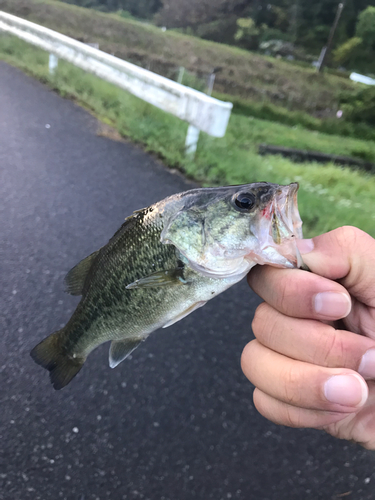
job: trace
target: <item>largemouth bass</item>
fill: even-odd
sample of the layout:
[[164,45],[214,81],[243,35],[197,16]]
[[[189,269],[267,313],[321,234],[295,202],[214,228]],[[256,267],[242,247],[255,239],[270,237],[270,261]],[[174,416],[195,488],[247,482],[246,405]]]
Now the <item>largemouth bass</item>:
[[67,293],[83,296],[65,327],[47,337],[31,351],[32,359],[49,371],[54,389],[60,389],[67,385],[80,370],[91,351],[104,342],[110,341],[109,364],[113,368],[126,358],[154,330],[172,325],[242,279],[255,264],[268,264],[281,267],[304,267],[296,245],[296,238],[302,238],[302,225],[297,206],[298,183],[283,186],[267,183],[256,183],[238,186],[195,189],[171,196],[147,208],[134,212],[124,223],[107,244],[84,259],[69,272],[65,278]]

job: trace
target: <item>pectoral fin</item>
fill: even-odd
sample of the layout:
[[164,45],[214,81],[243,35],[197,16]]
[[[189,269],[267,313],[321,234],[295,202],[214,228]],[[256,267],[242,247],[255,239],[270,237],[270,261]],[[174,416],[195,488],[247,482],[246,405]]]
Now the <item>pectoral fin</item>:
[[206,303],[206,301],[201,301],[194,304],[173,318],[167,323],[162,328],[166,328],[181,320],[182,319],[197,309],[204,306]]
[[99,252],[99,250],[94,252],[87,257],[82,260],[74,267],[69,271],[65,278],[66,292],[72,295],[81,295],[83,290],[84,285],[86,278],[95,259]]
[[147,277],[141,278],[126,286],[126,289],[132,289],[144,287],[154,287],[170,285],[180,285],[188,283],[183,276],[183,267],[179,267],[174,269],[160,271],[153,273]]
[[130,338],[118,341],[112,341],[111,344],[109,354],[109,364],[111,368],[114,368],[133,352],[144,339],[138,337],[136,338]]

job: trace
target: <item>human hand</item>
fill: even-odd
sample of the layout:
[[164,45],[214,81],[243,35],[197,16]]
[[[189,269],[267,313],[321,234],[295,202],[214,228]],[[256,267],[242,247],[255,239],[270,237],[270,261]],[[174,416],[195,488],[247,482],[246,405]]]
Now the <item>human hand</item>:
[[324,430],[336,437],[355,441],[369,449],[375,449],[375,240],[365,233],[353,227],[343,227],[310,240],[300,240],[298,245],[305,262],[314,273],[293,269],[279,269],[268,266],[257,266],[252,269],[248,277],[249,286],[266,301],[258,307],[252,325],[255,339],[244,348],[241,361],[244,373],[255,386],[254,401],[257,410],[264,416],[275,423],[295,427],[310,427]]

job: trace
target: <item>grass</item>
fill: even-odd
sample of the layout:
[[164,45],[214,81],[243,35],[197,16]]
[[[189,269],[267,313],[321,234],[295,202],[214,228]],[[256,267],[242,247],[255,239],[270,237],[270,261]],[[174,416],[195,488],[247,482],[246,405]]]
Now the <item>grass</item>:
[[311,236],[345,224],[354,225],[375,236],[374,202],[375,198],[375,177],[361,172],[340,168],[334,165],[296,164],[280,157],[262,157],[257,154],[257,143],[265,141],[286,145],[318,149],[337,154],[348,154],[354,150],[364,150],[371,158],[375,158],[375,143],[313,133],[302,129],[233,114],[226,135],[223,139],[216,139],[202,133],[195,161],[187,160],[184,155],[184,144],[187,128],[187,124],[171,116],[127,93],[63,61],[59,62],[58,70],[54,76],[48,75],[48,55],[13,37],[0,36],[0,58],[22,69],[46,83],[65,97],[73,98],[101,119],[117,128],[120,133],[143,145],[146,150],[158,154],[167,165],[180,169],[186,174],[206,185],[239,184],[265,180],[284,184],[294,181],[300,182],[299,202],[301,215],[305,225],[305,235]]
[[302,66],[260,55],[234,47],[207,41],[172,31],[163,32],[158,27],[114,14],[105,14],[52,0],[0,0],[0,10],[6,11],[55,30],[82,41],[99,43],[101,49],[172,79],[176,79],[179,67],[183,67],[204,79],[216,67],[221,67],[215,82],[216,91],[245,100],[251,100],[260,103],[271,103],[290,111],[302,111],[317,117],[328,116],[334,117],[338,106],[338,96],[344,91],[352,91],[357,87],[350,79],[328,74],[318,74],[314,68]]
[[[291,111],[284,107],[276,105],[270,102],[262,101],[258,102],[214,92],[212,96],[225,101],[231,101],[233,104],[233,113],[246,116],[250,116],[280,123],[287,125],[303,127],[309,130],[321,132],[330,135],[338,135],[369,140],[375,140],[375,132],[374,128],[364,123],[352,123],[344,119],[339,119],[332,117],[321,119],[313,116],[305,111],[297,110]],[[364,159],[368,158],[360,156]]]

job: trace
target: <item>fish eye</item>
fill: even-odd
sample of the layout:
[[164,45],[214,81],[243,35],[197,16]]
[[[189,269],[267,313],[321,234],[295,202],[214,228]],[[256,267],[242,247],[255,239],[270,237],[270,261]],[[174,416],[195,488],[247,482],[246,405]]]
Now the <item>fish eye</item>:
[[243,210],[249,211],[254,207],[255,203],[255,197],[253,194],[249,193],[240,193],[235,199],[235,203],[237,207]]

